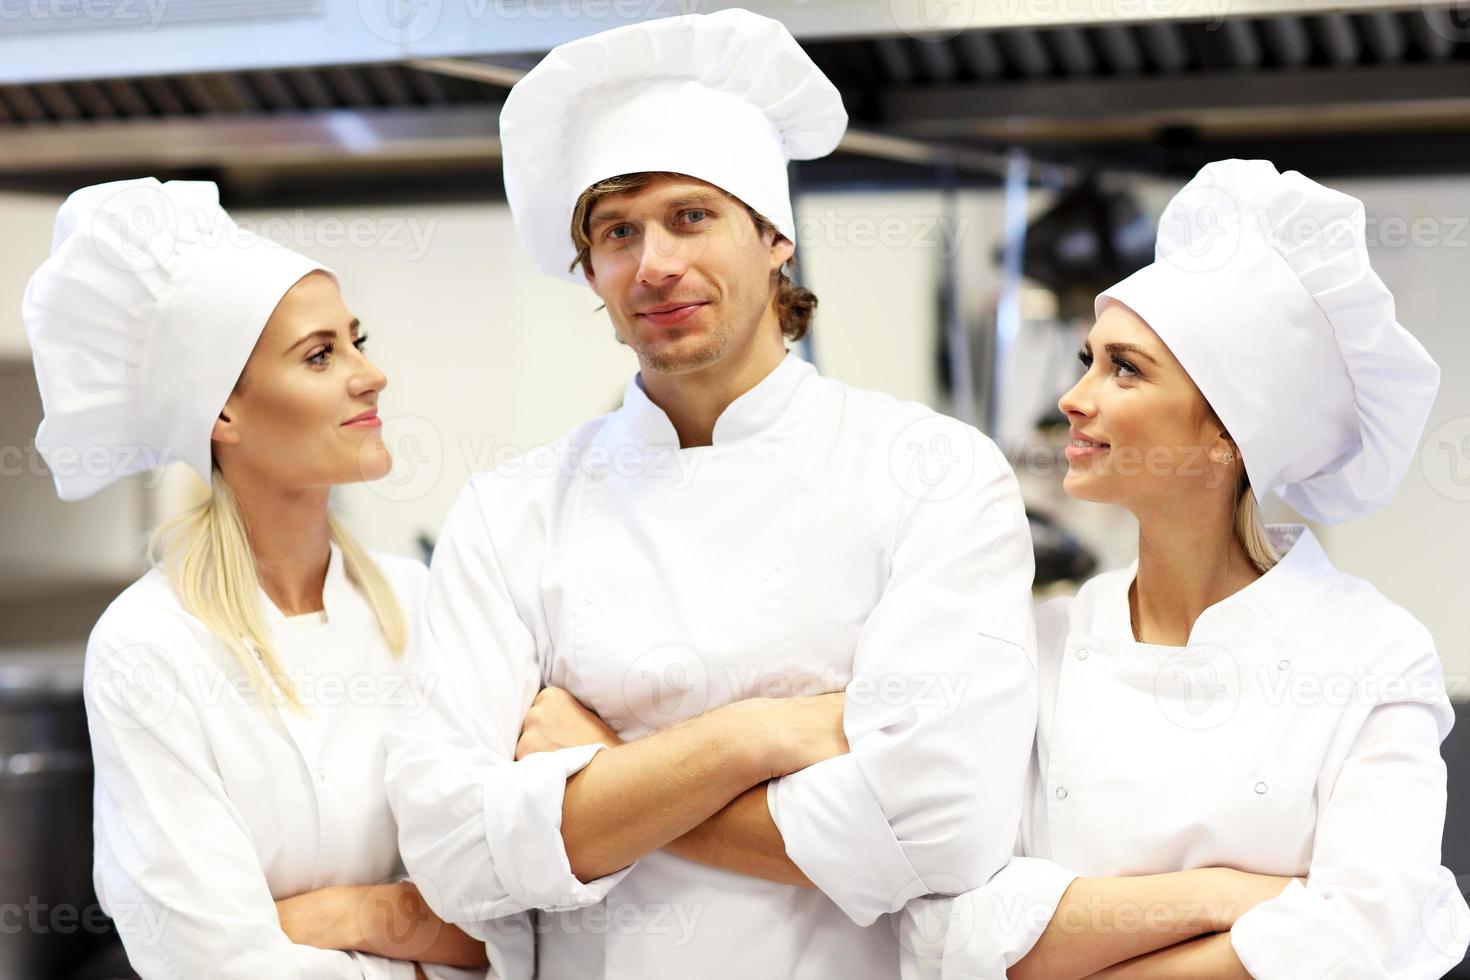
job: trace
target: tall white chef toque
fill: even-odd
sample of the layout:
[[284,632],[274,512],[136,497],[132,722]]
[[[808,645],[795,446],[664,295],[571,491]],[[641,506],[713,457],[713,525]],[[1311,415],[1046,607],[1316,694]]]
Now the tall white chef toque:
[[1123,303],[1148,323],[1182,364],[1236,442],[1257,500],[1273,491],[1308,519],[1332,524],[1374,511],[1391,501],[1412,460],[1439,384],[1439,368],[1420,343],[1397,322],[1393,297],[1369,264],[1362,202],[1292,171],[1282,174],[1267,160],[1227,160],[1209,163],[1171,201],[1160,220],[1155,262],[1098,295],[1094,308],[1099,317],[1112,302]]
[[576,254],[569,232],[575,203],[584,190],[602,179],[637,172],[675,172],[697,178],[725,190],[768,219],[783,237],[797,241],[787,177],[787,161],[824,157],[836,148],[848,121],[839,93],[780,22],[737,8],[705,15],[685,15],[622,27],[559,45],[513,87],[499,117],[505,188],[519,238],[542,273],[583,284],[582,272],[570,269]]
[[129,475],[180,459],[211,482],[211,431],[268,319],[285,293],[309,272],[332,270],[238,226],[220,206],[213,182],[141,179],[99,184],[75,191],[63,204],[56,220],[51,254],[29,282],[21,305],[45,413],[35,441],[53,474],[59,497],[78,501]]

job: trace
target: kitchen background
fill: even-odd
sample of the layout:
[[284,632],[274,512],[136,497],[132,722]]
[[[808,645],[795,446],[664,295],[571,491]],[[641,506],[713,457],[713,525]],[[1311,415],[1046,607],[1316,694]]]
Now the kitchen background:
[[[742,5],[784,20],[843,91],[853,126],[838,155],[795,168],[801,277],[821,298],[816,330],[801,353],[834,378],[925,402],[978,424],[1004,447],[1021,477],[1038,548],[1038,593],[1052,593],[1133,557],[1128,515],[1065,497],[1056,397],[1071,384],[1094,293],[1147,260],[1162,205],[1206,160],[1264,156],[1363,199],[1374,266],[1397,296],[1400,319],[1440,362],[1444,381],[1416,463],[1392,507],[1348,526],[1317,529],[1331,557],[1410,610],[1434,632],[1462,721],[1444,747],[1452,785],[1444,858],[1470,890],[1470,620],[1464,615],[1470,524],[1470,17],[1462,4],[1284,0],[747,2]],[[381,403],[396,469],[387,480],[342,489],[337,509],[370,546],[422,556],[465,477],[614,407],[635,365],[589,291],[536,275],[516,240],[499,181],[496,115],[509,85],[552,44],[636,18],[718,9],[719,3],[405,0],[39,0],[0,6],[0,850],[0,978],[126,976],[90,893],[90,767],[79,696],[81,651],[96,615],[142,569],[145,532],[199,494],[198,480],[180,468],[123,482],[80,504],[60,504],[33,441],[41,410],[18,309],[27,278],[49,251],[52,221],[64,195],[88,182],[146,175],[214,179],[239,222],[333,266],[390,382]],[[1278,503],[1267,518],[1296,519]]]

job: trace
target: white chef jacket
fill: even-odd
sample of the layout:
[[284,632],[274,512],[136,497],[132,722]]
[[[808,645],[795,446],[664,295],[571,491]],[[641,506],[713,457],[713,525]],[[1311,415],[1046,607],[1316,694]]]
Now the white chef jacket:
[[1201,613],[1184,648],[1138,643],[1133,639],[1127,595],[1138,564],[1091,579],[1074,598],[1053,599],[1037,608],[1042,706],[1016,859],[984,887],[954,899],[922,899],[910,905],[904,926],[905,977],[999,978],[1034,946],[1073,877],[1144,875],[1215,866],[1308,879],[1244,914],[1231,930],[1232,945],[1246,969],[1259,980],[1370,980],[1440,977],[1462,959],[1470,933],[1470,911],[1439,856],[1446,804],[1446,771],[1438,748],[1454,720],[1432,638],[1420,623],[1365,582],[1336,570],[1305,526],[1283,525],[1267,529],[1286,556],[1262,577]]
[[[426,645],[480,678],[469,696],[425,715],[446,722],[390,734],[388,779],[407,869],[432,880],[449,917],[537,909],[538,967],[542,980],[677,977],[893,978],[899,949],[891,913],[930,889],[955,893],[985,881],[1011,854],[1035,715],[1031,546],[1015,478],[997,448],[975,429],[911,403],[823,379],[810,364],[791,355],[719,416],[710,447],[680,448],[675,428],[633,378],[619,410],[577,428],[557,443],[472,479],[447,520],[435,552],[426,611]],[[629,739],[740,698],[847,690],[845,729],[852,751],[772,783],[768,802],[790,857],[820,889],[804,889],[710,868],[659,850],[611,876],[583,885],[572,876],[559,832],[564,781],[596,753],[590,745],[508,762],[530,700],[544,684],[564,687]]]
[[[318,617],[283,617],[262,591],[261,601],[281,663],[310,712],[308,717],[254,695],[238,662],[180,602],[161,569],[150,571],[112,602],[92,632],[87,651],[84,695],[95,765],[94,882],[101,906],[115,921],[133,967],[144,980],[216,978],[360,978],[413,980],[413,963],[293,944],[281,929],[274,901],[331,885],[371,885],[402,878],[394,820],[383,790],[383,730],[388,712],[423,707],[423,678],[411,669],[416,640],[398,657],[390,651],[365,600],[347,577],[340,551],[333,543],[324,588],[325,622]],[[374,555],[410,620],[416,622],[428,572],[418,561]],[[429,977],[462,980],[494,974],[426,964]]]

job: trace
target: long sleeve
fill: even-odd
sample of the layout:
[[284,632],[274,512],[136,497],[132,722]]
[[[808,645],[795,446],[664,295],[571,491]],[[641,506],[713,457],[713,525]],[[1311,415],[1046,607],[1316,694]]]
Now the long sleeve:
[[959,894],[982,885],[1006,862],[1016,839],[1023,785],[1036,721],[1037,695],[1031,598],[1033,560],[1026,518],[1014,476],[991,440],[955,421],[943,431],[972,470],[959,488],[943,482],[911,494],[893,543],[888,584],[860,633],[847,695],[845,729],[851,752],[774,781],[768,795],[771,813],[795,864],[858,925],[868,925],[921,894]]
[[1368,978],[1428,978],[1441,976],[1460,962],[1470,939],[1470,913],[1451,873],[1439,864],[1446,802],[1446,770],[1438,749],[1453,717],[1443,695],[1437,658],[1430,652],[1405,676],[1401,691],[1435,692],[1420,699],[1387,700],[1372,707],[1361,724],[1321,811],[1306,885],[1294,882],[1280,896],[1245,913],[1232,929],[1232,945],[1247,970],[1259,980],[1364,980]]
[[1008,970],[1030,952],[1047,928],[1063,895],[1078,874],[1049,861],[1017,856],[982,886],[957,896],[918,899],[907,904],[900,927],[902,980],[1004,980]]
[[158,644],[117,643],[95,633],[87,657],[85,700],[96,774],[95,852],[94,881],[104,909],[115,921],[133,968],[146,980],[297,978],[304,980],[413,980],[413,963],[293,944],[281,928],[277,911],[248,830],[211,763],[211,751],[197,711]]
[[953,897],[926,897],[909,902],[900,921],[901,980],[1004,980],[1008,970],[1029,953],[1048,927],[1064,894],[1079,873],[1044,858],[1026,855],[1036,847],[1036,808],[1045,784],[1044,767],[1050,709],[1055,696],[1055,665],[1067,641],[1071,597],[1051,599],[1034,607],[1039,675],[1041,692],[1037,733],[1027,774],[1021,829],[1010,861],[983,886]]
[[524,716],[542,682],[534,635],[516,605],[492,544],[473,485],[462,493],[443,529],[433,559],[420,639],[427,703],[402,712],[387,737],[387,792],[399,829],[400,852],[407,869],[438,915],[490,944],[493,956],[497,942],[519,944],[520,954],[503,945],[502,956],[520,957],[528,947],[527,922],[508,918],[531,909],[563,910],[596,904],[632,867],[584,885],[573,874],[559,829],[566,780],[588,763],[601,746],[578,746],[514,761],[514,750]]

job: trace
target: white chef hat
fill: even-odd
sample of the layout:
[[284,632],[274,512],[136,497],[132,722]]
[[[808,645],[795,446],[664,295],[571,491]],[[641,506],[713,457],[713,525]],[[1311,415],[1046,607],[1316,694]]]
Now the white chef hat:
[[1370,512],[1390,502],[1413,457],[1439,384],[1439,368],[1419,342],[1396,321],[1394,298],[1369,264],[1362,202],[1291,171],[1282,175],[1269,160],[1227,160],[1210,163],[1172,199],[1161,218],[1154,262],[1096,297],[1098,316],[1112,301],[1124,304],[1146,321],[1183,365],[1239,447],[1257,499],[1273,490],[1308,519],[1331,524]]
[[29,281],[22,306],[45,414],[35,440],[52,473],[61,499],[81,500],[122,477],[180,459],[210,482],[212,428],[274,308],[293,285],[310,272],[328,268],[239,227],[220,206],[213,182],[142,179],[93,185],[74,192],[63,204],[56,220],[51,255]]
[[520,239],[543,273],[584,284],[580,271],[568,271],[576,255],[570,236],[571,217],[580,194],[599,180],[632,172],[676,172],[706,181],[735,196],[770,221],[783,236],[795,242],[795,223],[788,190],[786,161],[826,156],[839,144],[848,120],[839,93],[780,22],[736,8],[705,15],[685,15],[617,28],[558,46],[513,87],[499,117],[505,188]]

